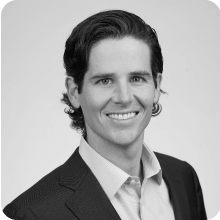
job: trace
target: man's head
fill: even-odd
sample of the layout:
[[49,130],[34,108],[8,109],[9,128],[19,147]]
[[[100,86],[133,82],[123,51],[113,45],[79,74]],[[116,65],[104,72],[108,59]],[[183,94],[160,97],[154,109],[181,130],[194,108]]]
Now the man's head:
[[[157,89],[157,79],[158,73],[163,73],[163,59],[160,46],[157,37],[156,32],[139,17],[131,13],[119,10],[112,10],[98,13],[86,19],[75,27],[66,42],[66,48],[64,54],[64,63],[67,75],[73,78],[74,82],[77,86],[78,93],[80,94],[83,92],[84,80],[86,72],[88,71],[91,49],[100,42],[107,39],[122,39],[126,37],[131,37],[134,39],[139,40],[146,44],[149,48],[150,54],[150,66],[152,73],[154,85]],[[71,108],[65,111],[67,112],[72,120],[72,126],[83,133],[85,136],[86,130],[84,116],[80,105],[79,108],[73,106],[69,99],[68,94],[63,94],[63,99],[61,100]]]

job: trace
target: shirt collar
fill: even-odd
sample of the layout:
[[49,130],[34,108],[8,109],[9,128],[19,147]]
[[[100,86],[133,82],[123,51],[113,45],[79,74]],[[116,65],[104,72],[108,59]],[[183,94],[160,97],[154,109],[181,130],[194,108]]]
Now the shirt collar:
[[[98,180],[103,189],[110,200],[111,200],[119,189],[126,181],[131,176],[109,161],[102,156],[93,149],[86,141],[82,136],[81,138],[79,152],[82,158],[91,170]],[[142,155],[142,160],[144,172],[144,180],[151,177],[155,175],[157,176],[158,183],[161,184],[162,178],[162,172],[158,161],[154,153],[144,144]]]
[[143,166],[144,172],[144,180],[145,180],[154,176],[155,176],[158,182],[158,184],[161,184],[162,180],[162,170],[158,160],[153,151],[144,143],[143,142],[142,159]]

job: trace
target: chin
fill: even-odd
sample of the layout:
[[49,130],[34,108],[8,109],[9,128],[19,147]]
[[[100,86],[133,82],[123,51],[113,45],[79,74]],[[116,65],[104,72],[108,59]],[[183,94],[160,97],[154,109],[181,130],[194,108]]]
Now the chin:
[[140,135],[135,135],[133,131],[132,133],[130,132],[117,132],[117,134],[115,134],[113,140],[114,144],[120,145],[123,146],[127,146],[132,144],[136,142],[138,142],[138,141],[140,137]]

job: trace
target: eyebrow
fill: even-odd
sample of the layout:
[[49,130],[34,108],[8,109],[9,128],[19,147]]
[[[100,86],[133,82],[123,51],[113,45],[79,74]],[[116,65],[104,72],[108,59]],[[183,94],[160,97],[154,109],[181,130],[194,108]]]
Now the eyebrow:
[[92,81],[98,79],[106,78],[110,78],[115,76],[115,73],[99,73],[95,75],[91,77],[90,76],[90,81]]
[[135,72],[131,72],[130,75],[133,76],[141,76],[152,77],[152,74],[146,71],[133,71]]
[[[111,78],[115,76],[117,74],[113,73],[99,73],[95,75],[90,78],[90,82],[91,81],[104,78]],[[132,76],[141,76],[152,77],[152,74],[146,71],[132,71],[134,72],[130,72],[129,75]]]

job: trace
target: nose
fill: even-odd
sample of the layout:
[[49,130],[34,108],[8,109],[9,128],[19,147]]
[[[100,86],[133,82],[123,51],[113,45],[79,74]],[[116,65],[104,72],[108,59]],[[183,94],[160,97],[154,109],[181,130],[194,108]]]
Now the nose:
[[119,104],[126,105],[132,102],[134,98],[132,91],[132,89],[131,89],[129,84],[127,83],[119,83],[116,87],[114,91],[114,96],[113,94],[112,100],[115,104]]

